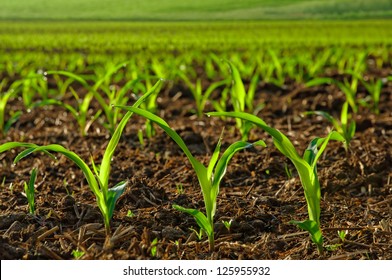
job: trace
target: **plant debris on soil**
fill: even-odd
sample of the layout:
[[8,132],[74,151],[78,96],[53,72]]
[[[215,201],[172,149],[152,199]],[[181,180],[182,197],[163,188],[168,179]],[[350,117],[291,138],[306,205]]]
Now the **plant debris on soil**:
[[[319,255],[307,232],[303,232],[289,221],[307,219],[307,207],[300,181],[294,167],[274,146],[269,136],[258,128],[252,128],[249,141],[266,140],[267,148],[255,148],[238,153],[232,158],[220,189],[215,223],[216,245],[215,252],[209,253],[207,237],[198,238],[199,228],[193,217],[171,208],[175,204],[190,208],[204,209],[203,197],[195,174],[186,157],[178,147],[163,131],[156,127],[156,135],[141,145],[136,134],[146,121],[135,115],[129,121],[118,146],[112,163],[111,186],[122,180],[129,180],[129,185],[117,203],[111,225],[112,234],[107,240],[100,212],[82,173],[71,161],[60,155],[55,160],[43,154],[33,154],[14,165],[13,160],[19,150],[0,154],[0,174],[2,182],[0,196],[0,259],[228,259],[232,260],[249,259],[377,259],[392,259],[392,81],[382,88],[379,116],[363,106],[356,115],[357,131],[348,151],[344,150],[342,143],[331,141],[317,167],[322,189],[321,223],[326,251]],[[337,117],[346,96],[335,86],[331,85],[304,88],[292,82],[281,88],[262,83],[258,86],[255,103],[266,103],[258,116],[287,135],[301,154],[313,138],[326,136],[332,128],[328,122],[316,116],[302,116],[304,110],[324,110]],[[59,107],[47,106],[26,111],[1,142],[20,141],[42,144],[60,144],[78,154],[88,163],[91,155],[97,163],[102,157],[110,136],[98,121],[93,124],[85,138],[80,136],[77,124],[68,111]],[[194,101],[184,87],[175,86],[162,90],[158,100],[159,114],[178,132],[198,159],[207,163],[224,126],[223,147],[241,139],[233,119],[196,117]],[[28,181],[33,167],[37,168],[36,195],[36,215],[28,214],[28,206],[22,185]],[[24,108],[19,99],[9,103],[14,111]],[[214,110],[211,104],[207,104],[206,112]],[[343,241],[338,232],[347,232]],[[359,94],[365,93],[365,89],[359,87]],[[232,222],[228,228],[223,222]]]

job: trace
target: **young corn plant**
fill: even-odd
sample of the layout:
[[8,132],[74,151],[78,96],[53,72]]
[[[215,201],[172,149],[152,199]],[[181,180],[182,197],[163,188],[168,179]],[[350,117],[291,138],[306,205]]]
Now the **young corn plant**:
[[174,208],[182,212],[184,212],[193,216],[200,228],[204,230],[208,237],[210,253],[214,251],[214,245],[215,241],[214,236],[214,217],[217,207],[217,198],[219,193],[219,189],[221,181],[226,172],[230,160],[236,152],[257,145],[265,147],[265,143],[261,140],[254,143],[250,143],[243,141],[236,142],[230,145],[220,158],[219,158],[221,147],[221,138],[220,138],[207,167],[205,166],[192,155],[182,138],[161,118],[147,111],[134,107],[118,106],[121,108],[142,116],[152,121],[162,128],[177,144],[185,154],[190,162],[196,174],[202,191],[205,207],[206,214],[202,213],[200,210],[187,208],[177,205],[173,205]]
[[37,73],[32,70],[26,75],[26,77],[18,81],[20,84],[20,89],[22,96],[23,101],[26,108],[30,108],[33,105],[34,97],[36,97],[38,93],[40,99],[45,101],[48,97],[48,92],[46,76],[45,78],[41,73]]
[[319,85],[328,84],[334,84],[338,86],[341,91],[345,94],[346,100],[350,106],[353,112],[356,113],[358,112],[358,104],[356,96],[357,92],[358,84],[358,82],[360,78],[359,74],[358,74],[354,72],[347,72],[352,75],[351,76],[351,82],[350,80],[346,78],[343,82],[338,81],[334,79],[325,77],[312,79],[305,84],[306,87],[310,87]]
[[74,81],[74,79],[69,77],[65,79],[60,75],[56,74],[53,74],[52,76],[54,80],[54,82],[57,87],[57,89],[52,90],[53,92],[53,96],[55,96],[57,98],[62,98],[66,94],[67,90],[71,85]]
[[217,100],[211,100],[212,105],[215,110],[216,111],[223,112],[227,111],[227,101],[229,97],[230,88],[229,87],[225,87],[220,93],[220,98]]
[[309,219],[304,221],[291,221],[302,229],[309,232],[312,240],[315,243],[320,254],[323,252],[323,238],[320,225],[320,205],[321,195],[320,184],[317,173],[317,162],[320,157],[326,148],[327,145],[330,140],[336,140],[344,142],[345,140],[341,135],[335,131],[330,132],[326,138],[314,138],[309,144],[302,157],[299,155],[291,141],[282,133],[278,130],[268,125],[261,119],[253,115],[247,113],[231,112],[211,112],[206,115],[222,117],[220,116],[239,118],[253,123],[257,126],[261,128],[272,137],[275,147],[285,156],[292,161],[299,175],[306,199]]
[[81,98],[71,86],[70,90],[77,102],[77,106],[75,107],[63,101],[51,98],[41,101],[34,103],[33,107],[38,107],[50,105],[60,106],[69,111],[76,121],[78,123],[80,135],[82,136],[86,136],[90,127],[95,120],[99,117],[102,112],[101,110],[97,111],[95,115],[89,120],[88,116],[90,104],[94,96],[92,92],[90,92],[83,97],[85,98]]
[[[383,85],[383,80],[378,78],[379,79],[374,78],[367,81],[365,79],[361,79],[362,84],[364,85],[366,89],[373,104],[372,105],[372,109],[373,111],[377,116],[380,112],[379,107],[380,97]],[[365,104],[367,100],[365,98]]]
[[[155,94],[150,95],[143,104],[141,104],[140,108],[147,110],[153,113],[157,113],[158,107],[157,100],[159,91],[158,89]],[[146,120],[145,127],[145,133],[148,139],[151,139],[156,133],[153,123],[149,120]],[[143,79],[145,80],[145,85],[142,83],[139,84],[139,88],[144,92],[149,90],[152,86],[151,80],[152,76],[147,76]],[[144,146],[143,139],[143,133],[141,129],[139,132],[139,138],[142,145],[143,146]],[[116,105],[121,105],[120,103],[116,103]],[[119,107],[114,109],[119,110]]]
[[[87,91],[86,96],[82,99],[72,90],[73,94],[78,101],[79,105],[79,109],[73,110],[60,101],[56,100],[51,100],[47,102],[55,104],[65,107],[68,110],[75,116],[79,123],[82,135],[85,136],[88,128],[86,118],[90,103],[93,98],[95,98],[99,104],[106,118],[107,123],[103,125],[109,130],[110,134],[113,134],[119,119],[119,114],[117,110],[113,108],[112,104],[123,104],[124,100],[124,97],[128,90],[140,82],[138,79],[129,81],[120,89],[112,88],[106,86],[111,77],[120,69],[126,66],[126,63],[119,63],[116,67],[112,67],[101,77],[96,79],[92,87],[87,80],[80,75],[66,71],[59,70],[51,71],[47,71],[45,75],[58,75],[73,79],[82,85]],[[99,110],[90,122],[90,123],[99,117],[100,112]],[[105,95],[100,93],[98,89],[103,89]]]
[[[232,79],[233,83],[231,93],[231,101],[235,112],[245,112],[247,108],[249,111],[253,111],[253,104],[254,96],[258,79],[254,79],[248,92],[246,92],[245,87],[243,83],[239,72],[237,68],[234,64],[229,61],[227,61],[230,67],[231,71]],[[236,125],[240,132],[243,141],[247,140],[249,136],[249,133],[252,127],[251,123],[245,120],[240,119],[236,119]]]
[[272,82],[277,86],[281,87],[283,86],[285,81],[285,77],[283,72],[283,68],[282,64],[277,55],[272,49],[269,49],[268,52],[272,60],[272,63],[275,74],[275,77],[271,79],[271,83]]
[[351,75],[351,81],[348,79],[344,79],[344,82],[337,81],[335,82],[343,93],[345,94],[346,98],[346,100],[350,106],[353,112],[356,113],[358,112],[358,104],[356,96],[357,94],[358,87],[358,83],[360,79],[360,74],[352,71],[347,73]]
[[310,58],[305,60],[309,63],[307,63],[307,70],[306,72],[308,73],[309,77],[314,77],[323,72],[330,58],[332,53],[333,53],[333,49],[327,48],[327,49],[323,51],[321,55],[317,55],[314,59]]
[[11,112],[9,117],[8,120],[5,120],[7,104],[9,100],[17,95],[17,93],[12,87],[7,91],[3,93],[2,90],[5,85],[6,81],[6,79],[4,79],[0,84],[0,134],[4,136],[8,131],[11,127],[13,123],[14,123],[18,120],[22,113],[21,111]]
[[202,79],[198,78],[195,83],[191,82],[191,81],[185,73],[181,72],[178,73],[179,77],[183,80],[190,90],[195,100],[196,104],[196,112],[198,117],[202,117],[204,109],[206,104],[209,99],[210,95],[217,89],[225,86],[229,83],[228,80],[224,80],[211,83],[203,92],[202,83]]
[[[84,175],[91,190],[97,199],[97,203],[103,217],[103,219],[107,236],[110,236],[110,223],[114,210],[116,202],[125,189],[128,181],[123,181],[117,184],[113,187],[109,188],[109,180],[112,158],[126,124],[133,114],[132,112],[127,112],[119,123],[108,144],[99,168],[91,157],[91,162],[92,168],[78,155],[60,145],[56,144],[41,146],[35,144],[18,142],[10,142],[0,145],[0,153],[15,148],[22,147],[27,148],[17,155],[14,161],[15,164],[23,158],[35,152],[43,152],[53,157],[51,154],[52,152],[59,153],[63,155],[72,161],[80,168]],[[158,81],[152,89],[135,102],[134,107],[138,107],[143,102],[161,86],[162,81]]]
[[348,111],[349,107],[347,100],[343,105],[341,111],[340,120],[334,117],[328,113],[324,111],[308,111],[303,113],[306,115],[316,115],[321,116],[330,122],[338,133],[345,139],[344,143],[344,147],[347,153],[349,145],[355,134],[356,128],[356,122],[351,116]]

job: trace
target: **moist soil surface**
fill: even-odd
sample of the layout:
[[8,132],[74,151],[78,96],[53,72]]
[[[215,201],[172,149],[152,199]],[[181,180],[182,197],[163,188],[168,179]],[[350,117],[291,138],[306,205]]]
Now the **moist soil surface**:
[[[237,153],[232,159],[220,188],[215,219],[215,251],[211,253],[205,235],[198,239],[199,228],[193,217],[172,208],[173,204],[204,211],[203,197],[195,174],[188,160],[177,145],[157,126],[154,138],[144,140],[144,146],[138,141],[137,133],[145,124],[144,119],[134,115],[127,124],[113,159],[110,186],[127,179],[129,184],[117,203],[111,225],[111,235],[106,236],[100,211],[83,175],[76,165],[63,156],[57,154],[57,160],[40,153],[33,154],[13,166],[13,159],[20,150],[9,151],[0,155],[0,173],[2,181],[0,192],[0,259],[139,259],[392,259],[392,111],[392,82],[387,82],[383,87],[378,115],[372,112],[371,108],[361,107],[353,117],[357,123],[357,132],[347,152],[340,142],[331,141],[318,164],[318,173],[322,189],[321,220],[325,250],[320,255],[308,234],[289,222],[307,219],[307,208],[303,190],[295,168],[274,146],[269,136],[256,126],[251,130],[249,141],[265,140],[267,148],[257,147]],[[264,108],[258,113],[267,123],[285,133],[292,141],[301,155],[313,137],[325,137],[332,128],[329,122],[318,116],[302,116],[303,111],[324,110],[339,118],[345,95],[334,85],[305,88],[287,80],[283,88],[260,82],[254,104],[264,104]],[[93,123],[85,137],[80,137],[78,125],[70,113],[61,107],[47,106],[26,111],[0,142],[21,141],[39,144],[60,144],[78,154],[88,163],[93,156],[96,163],[100,162],[110,137],[102,124],[103,118]],[[190,92],[182,85],[171,86],[167,84],[158,97],[158,113],[181,135],[191,151],[198,159],[207,164],[223,128],[223,149],[241,138],[232,119],[196,117],[194,101]],[[32,167],[37,168],[35,215],[28,214],[28,205],[23,186],[29,180]],[[9,105],[10,110],[23,110],[22,100],[13,100]],[[366,90],[360,86],[357,98],[365,98]],[[98,108],[98,104],[92,102],[91,116]],[[214,111],[212,105],[208,103],[204,111]],[[338,232],[346,232],[344,240],[339,237]],[[218,99],[220,94],[215,92],[212,98]],[[228,229],[223,222],[230,222]],[[386,74],[391,75],[391,71],[387,69]]]

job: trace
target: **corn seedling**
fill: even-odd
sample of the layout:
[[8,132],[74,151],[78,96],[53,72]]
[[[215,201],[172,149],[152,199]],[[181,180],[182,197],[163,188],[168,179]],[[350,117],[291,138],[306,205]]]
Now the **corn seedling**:
[[41,100],[45,100],[49,97],[47,95],[48,93],[46,76],[45,78],[42,74],[43,73],[37,73],[32,70],[27,74],[25,78],[18,81],[17,82],[20,86],[20,91],[21,89],[23,101],[26,108],[30,108],[32,106],[34,97],[35,97],[37,92],[41,98]]
[[291,170],[286,162],[285,164],[284,162],[284,168],[286,175],[288,179],[289,180],[293,178],[293,176]]
[[28,183],[25,182],[24,185],[24,191],[26,195],[28,201],[29,211],[30,214],[34,214],[35,212],[35,187],[34,187],[37,174],[37,173],[36,169],[33,169],[31,174],[30,179]]
[[[0,153],[18,147],[25,147],[26,149],[17,155],[14,161],[15,165],[20,160],[34,152],[38,152],[41,151],[49,155],[53,152],[60,153],[75,163],[80,168],[84,175],[91,190],[94,194],[97,200],[97,203],[103,217],[106,233],[109,237],[110,231],[110,221],[112,217],[116,201],[124,191],[128,181],[123,181],[117,184],[113,187],[109,189],[109,180],[111,163],[113,155],[121,136],[123,129],[133,113],[129,111],[121,120],[108,144],[99,168],[97,166],[92,158],[91,159],[92,168],[75,153],[67,149],[60,145],[55,144],[40,146],[34,144],[17,142],[9,142],[0,146]],[[135,102],[134,107],[138,107],[149,95],[154,93],[161,85],[162,81],[158,81],[152,89]]]
[[319,85],[330,84],[334,84],[338,86],[341,91],[345,94],[346,100],[350,106],[353,112],[356,113],[358,112],[358,106],[356,98],[358,83],[360,76],[354,72],[350,72],[351,76],[351,81],[347,80],[349,79],[344,79],[344,83],[331,78],[316,78],[309,81],[305,84],[306,87],[310,87]]
[[219,156],[221,147],[221,138],[220,138],[207,167],[206,167],[192,155],[182,138],[161,118],[147,111],[133,107],[120,106],[118,107],[142,116],[154,122],[159,126],[173,139],[186,155],[192,166],[197,176],[203,195],[206,212],[206,215],[200,211],[196,209],[185,208],[175,204],[173,207],[178,210],[189,214],[193,216],[198,224],[207,234],[209,241],[209,247],[211,252],[214,251],[214,217],[217,205],[217,197],[219,193],[219,187],[222,179],[226,172],[227,167],[230,160],[235,153],[239,151],[256,145],[265,146],[265,143],[261,140],[252,144],[247,142],[241,141],[236,142],[230,145],[219,160]]
[[204,68],[207,78],[211,80],[216,80],[218,75],[218,72],[216,68],[214,60],[218,61],[218,64],[220,60],[215,54],[211,54],[205,58],[205,63]]
[[79,96],[75,90],[70,86],[70,90],[77,103],[78,104],[76,108],[68,104],[56,99],[50,99],[35,103],[35,106],[55,105],[60,106],[64,108],[69,111],[76,120],[79,126],[80,134],[85,137],[89,128],[93,121],[97,119],[102,111],[98,111],[88,124],[87,119],[88,113],[91,102],[95,95],[99,95],[96,90],[100,84],[90,87],[87,81],[83,77],[73,73],[65,71],[49,71],[45,73],[47,75],[64,76],[68,78],[66,84],[66,85],[70,85],[74,81],[79,82],[82,86],[88,90],[87,94],[83,98]]
[[22,113],[21,111],[13,112],[10,113],[10,117],[7,121],[5,120],[6,110],[7,104],[10,99],[16,96],[16,91],[11,87],[7,92],[3,93],[2,90],[6,82],[5,78],[0,84],[0,134],[5,135],[8,131],[12,125],[14,123],[18,120]]
[[64,80],[61,76],[57,74],[53,74],[52,76],[55,81],[55,83],[57,87],[56,94],[53,94],[57,97],[62,97],[66,94],[67,90],[71,85],[74,81],[74,79],[69,77]]
[[[147,110],[155,114],[156,113],[158,108],[157,101],[159,90],[157,90],[155,94],[150,95],[143,104],[141,104],[140,108]],[[156,135],[155,134],[156,132],[152,122],[150,120],[146,120],[145,126],[145,130],[146,136],[149,139]],[[143,92],[148,91],[152,86],[151,82],[151,78],[152,77],[148,76],[145,79],[145,86],[142,84],[138,85],[142,88]],[[142,130],[139,130],[139,135],[138,135],[140,143],[144,147],[143,133]],[[115,104],[118,105],[122,105],[119,103]]]
[[152,257],[156,257],[157,255],[157,250],[158,238],[155,238],[151,243],[150,248],[150,252]]
[[346,238],[346,236],[348,232],[347,230],[339,230],[338,229],[337,234],[342,243],[333,244],[325,246],[328,251],[335,251],[341,247],[342,247],[344,242],[345,242]]
[[[106,117],[108,121],[102,125],[108,130],[110,134],[113,134],[117,124],[121,117],[120,111],[112,106],[114,104],[121,104],[125,105],[128,100],[127,94],[133,87],[137,87],[140,83],[140,79],[135,79],[127,82],[124,86],[120,87],[116,86],[111,86],[107,88],[105,87],[102,88],[106,94],[108,98],[108,103],[105,105],[112,107],[110,110],[106,109],[107,113]],[[144,92],[147,92],[153,87],[151,86]],[[148,102],[149,97],[148,99],[144,102]],[[155,91],[159,93],[159,90]],[[140,104],[143,105],[144,103]]]
[[77,122],[79,127],[79,131],[81,136],[86,136],[89,129],[91,125],[101,114],[101,110],[97,111],[95,115],[88,121],[88,114],[90,103],[94,96],[91,91],[83,98],[80,97],[72,87],[70,89],[78,104],[76,108],[62,101],[55,99],[50,98],[45,100],[34,103],[33,107],[38,107],[50,105],[53,105],[62,107],[71,113],[71,114]]
[[[328,113],[324,111],[308,111],[303,114],[308,115],[317,115],[321,116],[330,122],[333,126],[336,131],[345,139],[344,143],[344,147],[346,151],[348,151],[348,147],[351,141],[355,134],[356,128],[356,123],[354,119],[352,118],[348,112],[348,102],[346,101],[343,105],[341,111],[340,120],[339,120]],[[351,118],[350,123],[349,122],[349,118],[350,120]]]
[[345,242],[348,231],[346,230],[338,230],[338,235],[342,242]]
[[201,228],[198,229],[200,230],[197,230],[192,227],[190,229],[194,234],[196,236],[197,240],[201,241],[203,237],[203,229]]
[[72,252],[72,256],[76,259],[80,259],[85,253],[85,252],[78,250],[73,250]]
[[142,149],[144,149],[145,145],[143,130],[141,129],[139,129],[137,135],[138,139]]
[[305,62],[307,58],[303,57],[291,57],[287,62],[285,66],[285,70],[287,77],[288,77],[293,80],[298,84],[303,84],[305,78],[308,73],[305,74],[305,66],[306,62]]
[[233,220],[232,219],[228,221],[222,221],[223,224],[228,231],[230,231],[231,225]]
[[350,71],[349,74],[351,74],[351,81],[347,80],[349,79],[344,79],[344,83],[337,81],[336,83],[340,89],[345,95],[346,96],[346,100],[350,106],[353,112],[356,113],[358,112],[358,106],[357,102],[356,97],[358,86],[358,82],[360,78],[360,76],[357,72]]
[[191,82],[187,75],[182,72],[179,72],[179,76],[185,83],[188,87],[192,94],[195,100],[196,104],[196,112],[198,117],[201,117],[203,113],[206,104],[209,99],[210,95],[217,89],[220,87],[224,87],[228,84],[228,80],[224,80],[216,82],[211,83],[207,88],[208,89],[203,90],[202,85],[202,81],[199,77],[194,84]]
[[307,72],[310,77],[315,77],[317,74],[322,73],[322,72],[330,57],[332,52],[332,49],[327,49],[323,51],[322,55],[317,56],[315,59],[310,58],[305,61],[309,62],[307,64]]
[[[90,86],[88,81],[80,75],[65,71],[50,71],[46,72],[46,75],[60,75],[74,80],[81,84],[88,92],[86,96],[81,100],[74,90],[73,94],[80,104],[79,106],[79,110],[72,110],[69,105],[66,107],[64,103],[57,101],[50,101],[58,105],[62,105],[72,113],[82,125],[81,129],[82,135],[86,135],[86,127],[82,127],[86,125],[86,117],[89,107],[90,102],[94,98],[96,99],[105,115],[107,122],[104,126],[108,129],[111,134],[113,134],[119,118],[118,111],[113,108],[112,104],[124,104],[124,97],[128,90],[140,82],[138,79],[129,81],[119,90],[115,87],[109,88],[104,85],[120,68],[126,67],[126,63],[122,63],[114,67],[110,68],[108,72],[100,78],[96,80],[93,86]],[[108,101],[106,101],[104,96],[98,91],[100,88],[104,91]],[[97,113],[92,120],[97,118],[99,113]]]
[[216,111],[220,112],[224,112],[227,111],[227,102],[229,95],[230,89],[231,88],[227,87],[220,92],[220,96],[219,100],[211,100],[212,105]]
[[277,86],[282,87],[284,84],[285,78],[284,76],[282,64],[277,55],[272,49],[269,49],[268,52],[272,60],[272,64],[271,64],[275,73],[275,77],[270,80],[271,82]]
[[345,140],[340,134],[335,131],[330,132],[326,138],[314,138],[309,144],[302,157],[297,152],[291,141],[282,133],[278,130],[269,126],[261,119],[253,115],[247,113],[229,112],[222,113],[220,112],[213,112],[207,114],[210,116],[222,116],[240,118],[253,123],[257,126],[261,128],[270,135],[273,139],[275,147],[285,156],[291,160],[295,167],[299,175],[306,199],[309,219],[304,221],[292,221],[300,228],[309,232],[312,240],[317,246],[319,252],[322,253],[323,249],[323,239],[320,224],[320,206],[321,194],[320,185],[317,173],[317,161],[325,150],[329,140],[336,140],[344,142]]
[[135,215],[132,210],[128,210],[126,216],[130,218],[134,217]]
[[[227,61],[230,67],[231,71],[232,79],[233,83],[231,93],[231,101],[235,112],[245,112],[247,105],[248,109],[253,109],[253,102],[255,85],[249,95],[246,91],[239,72],[235,65],[229,61]],[[251,123],[245,120],[240,119],[236,119],[236,125],[240,132],[243,141],[246,141],[248,139],[249,133],[252,127]]]
[[184,188],[182,183],[178,183],[177,185],[176,183],[176,193],[179,194],[179,195],[184,193]]
[[[374,113],[378,115],[380,113],[379,108],[379,104],[381,92],[383,85],[383,80],[381,79],[374,79],[374,78],[366,82],[364,79],[361,79],[362,84],[364,85],[366,89],[369,94],[370,98],[372,101],[373,108],[372,108]],[[366,99],[365,102],[367,101]]]

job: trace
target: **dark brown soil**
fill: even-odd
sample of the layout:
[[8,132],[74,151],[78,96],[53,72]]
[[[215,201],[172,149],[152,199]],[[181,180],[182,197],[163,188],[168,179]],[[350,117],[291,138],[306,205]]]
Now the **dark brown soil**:
[[[159,127],[155,137],[146,141],[144,148],[137,139],[137,131],[144,126],[144,119],[133,115],[125,130],[112,163],[111,185],[125,179],[129,180],[129,186],[117,203],[113,219],[110,242],[105,241],[105,232],[99,209],[81,171],[65,157],[59,156],[57,161],[43,154],[30,155],[15,166],[11,162],[19,150],[0,154],[0,174],[2,182],[0,194],[0,259],[74,259],[73,251],[84,252],[82,259],[392,259],[392,82],[384,86],[380,104],[380,114],[376,115],[367,108],[361,107],[357,116],[357,132],[347,154],[341,143],[331,141],[318,166],[319,177],[322,185],[321,222],[327,250],[320,256],[307,233],[290,224],[290,220],[303,220],[307,218],[307,209],[302,188],[293,165],[278,152],[267,135],[258,128],[252,130],[250,140],[264,139],[268,146],[238,153],[233,158],[221,186],[215,219],[216,249],[214,253],[209,253],[206,239],[199,240],[191,228],[199,230],[193,218],[172,208],[173,204],[200,209],[204,209],[202,194],[194,172],[186,157],[171,139]],[[265,102],[265,107],[258,115],[271,125],[288,135],[301,154],[313,137],[326,135],[332,127],[328,122],[315,116],[300,116],[304,110],[323,109],[338,117],[345,96],[334,86],[305,89],[290,83],[285,89],[259,84],[256,103]],[[58,107],[35,108],[25,113],[1,142],[23,141],[41,144],[57,143],[71,149],[88,162],[91,154],[98,163],[110,137],[98,121],[92,125],[88,136],[80,137],[76,122],[68,112]],[[166,89],[159,99],[159,113],[183,138],[197,158],[207,162],[224,126],[224,147],[240,139],[233,120],[224,121],[218,118],[196,117],[192,112],[195,103],[186,90],[173,87]],[[36,187],[36,215],[28,214],[27,200],[23,193],[23,183],[28,180],[33,166],[39,170]],[[348,231],[344,242],[339,239],[337,231]],[[14,110],[22,107],[16,99],[10,105]],[[233,221],[229,230],[224,226],[223,221]],[[214,110],[209,103],[205,111]],[[292,177],[285,171],[285,167],[292,172]],[[151,249],[156,246],[155,257]],[[365,94],[364,89],[358,94]]]

